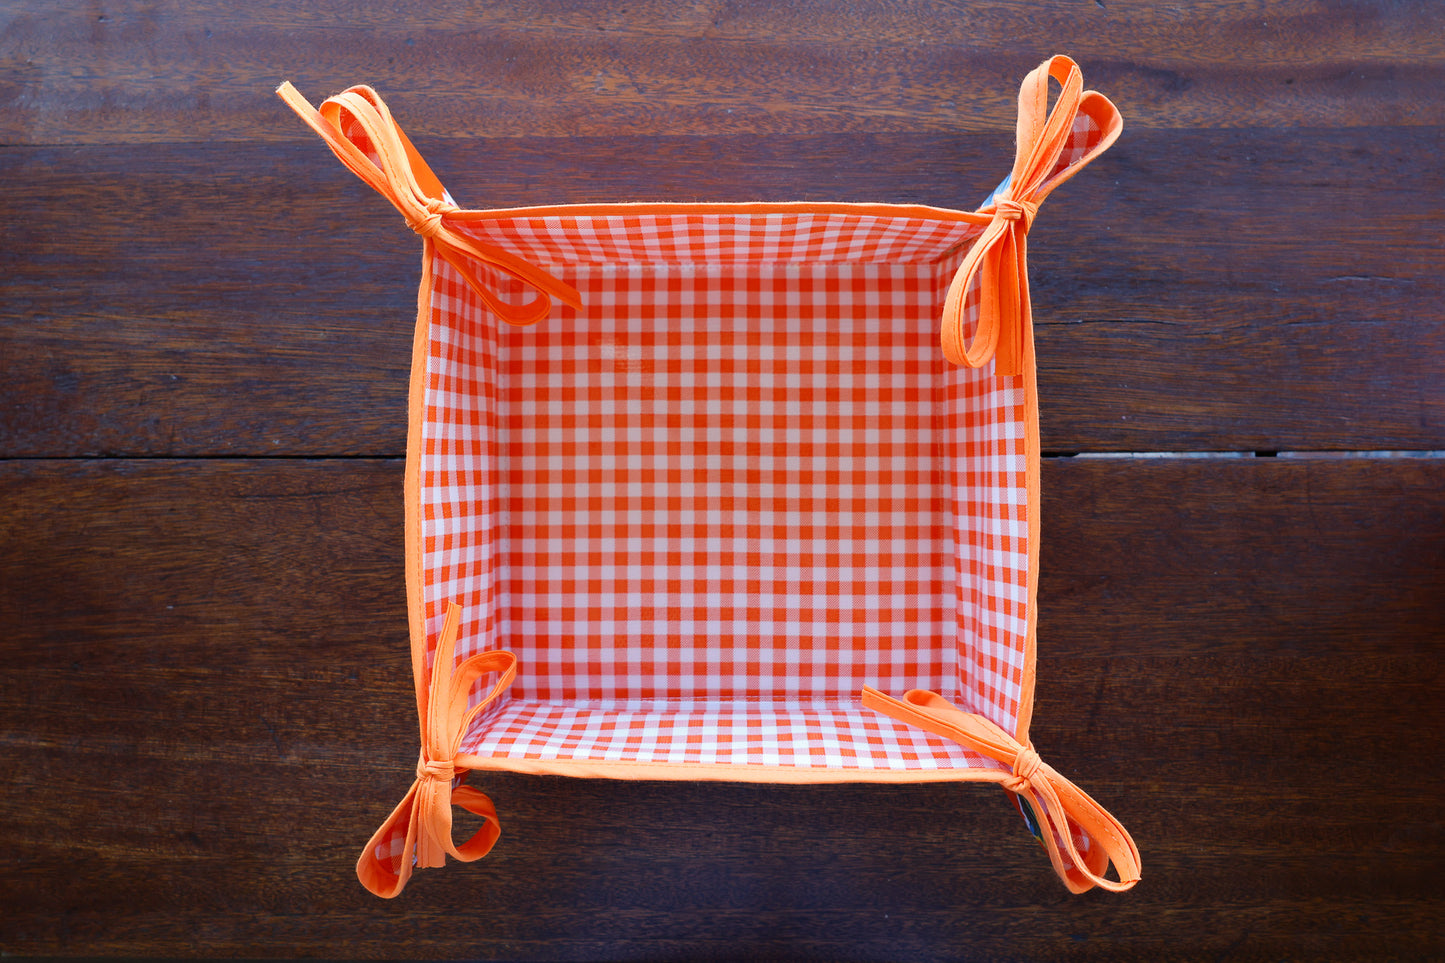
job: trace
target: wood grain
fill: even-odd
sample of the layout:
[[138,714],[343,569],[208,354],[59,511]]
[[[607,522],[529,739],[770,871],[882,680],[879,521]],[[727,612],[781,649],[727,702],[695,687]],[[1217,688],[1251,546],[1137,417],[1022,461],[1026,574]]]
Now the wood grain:
[[[1445,222],[1445,5],[1411,0],[1048,0],[629,3],[380,1],[365,6],[160,0],[82,3],[0,3],[0,729],[0,820],[11,855],[0,883],[0,954],[31,956],[433,957],[491,959],[1445,959],[1445,732],[1439,643],[1445,628],[1445,322],[1439,239]],[[360,845],[407,789],[417,750],[401,578],[401,456],[418,247],[393,211],[348,175],[271,93],[286,78],[315,100],[363,80],[380,88],[458,198],[475,206],[608,200],[875,200],[971,207],[1008,168],[1018,79],[1050,52],[1068,52],[1125,115],[1125,136],[1100,162],[1049,200],[1029,238],[1047,450],[1044,477],[1040,676],[1033,736],[1042,756],[1122,818],[1144,850],[1144,882],[1127,895],[1067,896],[1002,795],[990,787],[764,786],[487,776],[506,831],[485,862],[423,873],[392,903],[365,894],[351,868]],[[1123,452],[1305,452],[1297,457],[1144,458]],[[1324,457],[1383,448],[1413,457]]]
[[1040,625],[1053,659],[1082,655],[1138,658],[1162,651],[1193,655],[1417,653],[1419,641],[1445,635],[1445,459],[1046,459],[1043,481],[1043,526]]
[[0,30],[0,143],[53,144],[231,140],[277,137],[268,91],[287,78],[318,99],[353,83],[368,82],[398,98],[421,134],[476,130],[498,135],[678,134],[1010,130],[1017,79],[1053,52],[1067,52],[1084,65],[1089,82],[1111,95],[1134,125],[1166,128],[1441,124],[1445,117],[1438,91],[1445,79],[1442,12],[1433,4],[1291,2],[1243,5],[1207,0],[1163,6],[1144,0],[1044,5],[1018,0],[970,3],[816,2],[793,5],[631,3],[605,8],[583,3],[433,3],[422,9],[399,2],[347,8],[344,16],[272,3],[156,3],[95,7],[51,1],[9,10]]
[[[0,947],[21,954],[441,955],[483,958],[688,958],[761,954],[937,959],[1053,955],[1064,933],[1073,956],[1426,956],[1438,949],[1442,807],[1441,742],[1440,661],[1417,640],[1439,636],[1444,464],[1438,460],[1309,465],[1272,458],[1221,464],[1049,460],[1045,480],[1050,501],[1073,509],[1049,527],[1036,742],[1045,757],[1099,798],[1131,828],[1145,854],[1145,881],[1126,899],[1068,897],[998,791],[979,787],[805,787],[611,782],[497,775],[481,779],[503,812],[504,842],[483,863],[421,874],[395,904],[372,899],[353,880],[357,848],[406,789],[416,744],[401,599],[398,462],[391,460],[178,460],[10,461],[0,467],[0,621],[6,625],[7,684],[0,692],[0,811],[14,859],[0,886]],[[1336,595],[1377,602],[1377,618],[1331,635],[1337,612],[1316,610]],[[1309,505],[1310,523],[1289,517],[1291,505]],[[1158,520],[1182,505],[1176,526]],[[1182,948],[1169,932],[1196,934]]]
[[[1177,655],[1367,655],[1404,658],[1445,630],[1445,459],[1071,459],[1045,459],[1040,630],[1052,661],[1078,657],[1134,659],[1166,650]],[[324,636],[352,644],[390,626],[366,658],[381,660],[405,641],[401,562],[401,462],[387,459],[137,460],[0,462],[7,517],[0,522],[5,554],[0,614],[26,642],[7,658],[13,667],[47,663],[82,648],[85,662],[105,671],[127,666],[136,631],[162,651],[175,651],[212,623],[209,608],[222,603],[252,625],[244,639],[226,635],[205,641],[206,658],[244,668],[253,664],[252,651]]]
[[[1442,128],[1381,128],[1349,132],[1136,132],[1048,202],[1030,239],[1046,448],[1053,450],[1247,450],[1445,448],[1445,333],[1436,225],[1445,218]],[[16,187],[0,200],[8,241],[0,253],[0,355],[11,374],[0,386],[0,453],[11,455],[394,455],[404,451],[405,389],[418,262],[417,243],[394,213],[308,136],[295,144],[0,150],[0,175]],[[422,141],[458,196],[484,205],[635,199],[843,199],[971,206],[991,188],[1012,153],[1004,137],[879,136],[875,137],[592,139],[564,151],[552,140]]]

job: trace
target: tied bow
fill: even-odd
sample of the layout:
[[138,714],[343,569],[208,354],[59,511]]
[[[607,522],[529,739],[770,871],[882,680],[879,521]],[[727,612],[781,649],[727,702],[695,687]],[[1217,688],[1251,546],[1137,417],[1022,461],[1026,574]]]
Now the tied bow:
[[[388,898],[399,894],[415,868],[442,867],[447,853],[464,862],[485,857],[501,834],[495,807],[487,796],[471,786],[452,786],[458,771],[454,762],[463,737],[474,717],[512,683],[517,665],[513,653],[497,650],[472,656],[454,668],[455,649],[460,623],[460,606],[450,603],[435,652],[429,687],[419,693],[422,743],[415,781],[408,793],[369,841],[357,865],[358,878],[374,894]],[[452,842],[452,811],[453,804],[485,819],[484,824],[469,841],[458,847]],[[477,679],[490,672],[502,673],[490,692],[469,710],[470,692]]]
[[[1016,375],[1023,373],[1026,345],[1031,343],[1032,323],[1026,259],[1026,236],[1042,201],[1053,189],[1079,171],[1113,143],[1123,126],[1115,106],[1096,91],[1082,91],[1082,74],[1071,59],[1057,55],[1027,74],[1019,95],[1016,158],[1009,179],[980,211],[993,217],[968,252],[949,286],[942,317],[941,346],[949,362],[979,368],[996,358],[995,374]],[[977,324],[972,342],[964,343],[964,325],[974,292],[977,298]],[[1048,110],[1049,78],[1057,79],[1062,88],[1052,112]],[[1076,130],[1076,120],[1082,116],[1086,121]]]
[[[287,82],[276,93],[323,138],[336,156],[365,182],[393,203],[404,216],[409,227],[459,273],[493,313],[512,325],[530,325],[549,315],[552,297],[581,310],[582,300],[575,288],[525,260],[497,246],[480,242],[454,229],[448,219],[460,212],[374,90],[366,86],[355,86],[323,102],[317,111]],[[538,292],[533,299],[520,305],[504,302],[478,272],[479,265],[489,265],[526,283]],[[352,138],[364,136],[376,158],[375,162]]]
[[[912,689],[901,701],[866,686],[862,694],[863,704],[890,717],[951,740],[995,760],[1010,768],[998,781],[1007,790],[1026,800],[1040,823],[1040,838],[1056,871],[1071,891],[1078,894],[1095,886],[1118,893],[1133,887],[1140,879],[1140,856],[1134,841],[1118,821],[1089,796],[1041,760],[1031,745],[1023,744],[981,715],[964,712],[933,692]],[[1076,829],[1098,844],[1082,855],[1074,841]],[[1111,860],[1120,877],[1117,881],[1103,877]]]

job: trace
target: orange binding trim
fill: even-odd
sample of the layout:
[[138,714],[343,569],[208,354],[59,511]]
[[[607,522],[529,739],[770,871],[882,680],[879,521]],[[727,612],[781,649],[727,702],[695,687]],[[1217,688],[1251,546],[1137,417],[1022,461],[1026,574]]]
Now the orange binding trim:
[[[1071,891],[1078,894],[1095,886],[1117,893],[1132,888],[1140,879],[1141,858],[1136,845],[1123,826],[1098,803],[1041,760],[1031,745],[1021,743],[983,716],[962,711],[932,691],[912,690],[901,701],[866,686],[862,694],[863,704],[890,717],[951,740],[1000,762],[1011,771],[1000,772],[998,782],[1007,790],[1025,798],[1040,822],[1041,840],[1057,873]],[[1081,854],[1074,843],[1074,829],[1080,830],[1099,845],[1090,847],[1087,855]],[[1103,877],[1111,860],[1120,877],[1117,881]]]
[[[453,668],[461,607],[451,602],[436,647],[429,688],[419,699],[422,744],[416,779],[408,793],[369,841],[356,866],[361,883],[375,895],[387,898],[398,896],[415,868],[441,867],[447,853],[462,861],[474,861],[486,855],[501,835],[499,822],[492,800],[475,788],[466,785],[452,787],[459,770],[454,763],[462,739],[475,716],[512,683],[517,668],[514,654],[502,650],[476,654]],[[452,804],[484,818],[485,823],[469,841],[458,847],[452,841]],[[469,710],[470,692],[477,679],[490,672],[502,673],[490,692]],[[393,849],[396,838],[405,839],[400,852]]]
[[[460,211],[372,88],[358,85],[324,101],[318,111],[288,82],[276,89],[279,96],[324,139],[335,155],[351,170],[395,205],[413,231],[423,237],[425,245],[453,266],[493,313],[512,325],[531,325],[551,313],[551,297],[580,310],[583,304],[577,289],[504,249],[475,240],[449,227],[446,219]],[[477,263],[490,265],[528,284],[538,292],[534,299],[521,305],[506,303],[477,273]],[[351,140],[349,134],[357,130],[365,136],[379,164]]]
[[[1045,196],[1111,146],[1122,129],[1122,119],[1113,104],[1096,91],[1082,91],[1082,74],[1073,60],[1061,55],[1053,57],[1027,75],[1019,95],[1016,159],[1006,188],[979,212],[992,212],[992,219],[967,253],[948,290],[941,325],[941,346],[949,362],[978,368],[997,358],[996,375],[1021,375],[1024,339],[1031,337],[1032,323],[1026,259],[1026,235]],[[1080,113],[1092,119],[1101,135],[1088,151],[1061,170],[1055,171]],[[978,321],[973,340],[965,345],[963,331],[967,297],[976,280],[978,288]],[[1049,77],[1058,80],[1062,88],[1053,111],[1048,111]]]

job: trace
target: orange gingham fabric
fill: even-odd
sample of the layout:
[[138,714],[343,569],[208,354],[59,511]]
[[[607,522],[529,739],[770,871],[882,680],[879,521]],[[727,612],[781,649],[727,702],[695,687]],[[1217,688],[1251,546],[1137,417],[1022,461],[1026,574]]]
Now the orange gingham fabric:
[[[315,111],[286,86],[281,93],[351,168],[394,201],[428,243],[413,378],[408,565],[423,746],[417,784],[364,851],[357,870],[374,893],[397,895],[412,867],[483,856],[499,835],[496,812],[484,795],[453,780],[441,796],[435,782],[469,769],[669,777],[812,781],[872,779],[989,779],[1016,793],[1069,888],[1129,889],[1138,879],[1138,851],[1117,821],[1037,758],[1026,738],[1033,688],[1032,602],[1037,561],[1037,417],[1023,239],[1042,199],[1118,137],[1118,113],[1101,95],[1083,91],[1073,62],[1056,56],[1028,76],[1020,95],[1019,150],[1013,172],[975,214],[895,205],[609,205],[484,212],[458,210],[370,88],[354,88]],[[481,814],[485,828],[460,849],[450,841],[449,804]],[[938,354],[939,311],[945,314],[944,356],[978,367],[955,367]],[[994,341],[1010,345],[1008,367],[994,370]],[[1063,85],[1055,110],[1047,110],[1049,78]],[[436,684],[458,675],[451,697]],[[497,680],[472,690],[478,672]],[[1120,880],[1101,876],[1112,860]]]
[[[980,371],[950,367],[937,355],[936,305],[975,223],[910,217],[681,214],[596,218],[495,218],[470,231],[533,257],[576,257],[582,263],[544,264],[580,291],[587,309],[531,329],[500,326],[441,258],[433,262],[423,479],[429,635],[436,635],[448,601],[461,602],[465,613],[458,656],[506,646],[523,668],[516,683],[468,732],[461,751],[484,757],[856,769],[964,769],[984,762],[958,745],[860,709],[856,693],[865,685],[933,688],[986,709],[1001,724],[1012,726],[1021,690],[1027,563],[1021,393]],[[729,253],[720,264],[694,263],[699,235]]]

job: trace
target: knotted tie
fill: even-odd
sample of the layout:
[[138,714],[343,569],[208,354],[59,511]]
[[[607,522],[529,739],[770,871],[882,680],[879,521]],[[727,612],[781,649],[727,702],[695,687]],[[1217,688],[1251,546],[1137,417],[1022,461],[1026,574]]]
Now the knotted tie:
[[[1001,192],[980,210],[993,216],[968,252],[949,286],[942,317],[941,344],[948,361],[977,368],[996,358],[995,374],[1015,375],[1023,373],[1026,346],[1031,344],[1031,311],[1026,262],[1026,236],[1042,201],[1053,189],[1079,171],[1115,141],[1123,125],[1115,106],[1095,91],[1081,91],[1083,77],[1073,60],[1057,55],[1028,74],[1020,90],[1016,156],[1013,169]],[[977,325],[971,342],[964,343],[964,327],[973,298],[977,302]],[[1058,80],[1062,88],[1052,112],[1048,110],[1049,77]]]
[[[393,203],[427,246],[449,263],[495,315],[514,325],[530,325],[549,315],[552,297],[579,310],[583,305],[576,289],[525,260],[497,246],[485,244],[453,228],[447,219],[459,211],[374,90],[366,86],[355,86],[323,102],[317,111],[287,82],[276,92],[323,138],[336,156],[363,180]],[[487,265],[519,279],[537,291],[536,297],[522,305],[504,302],[478,271],[479,265]],[[376,158],[375,162],[355,141],[362,136]]]
[[[454,761],[462,739],[473,719],[513,682],[517,661],[511,652],[493,651],[472,656],[454,668],[455,650],[460,623],[460,606],[450,603],[435,651],[428,689],[419,693],[422,743],[414,785],[368,843],[357,864],[358,878],[373,894],[389,898],[399,894],[415,868],[441,867],[447,853],[464,862],[485,856],[500,836],[499,820],[490,798],[471,786],[452,787],[457,771]],[[453,804],[484,818],[485,823],[469,841],[458,847],[452,842],[452,811]],[[471,688],[481,676],[495,671],[501,675],[488,694],[468,710]]]
[[[1027,801],[1040,823],[1040,837],[1054,867],[1071,891],[1080,893],[1094,886],[1117,892],[1132,888],[1140,879],[1140,856],[1134,841],[1118,821],[1089,796],[1041,760],[1033,748],[1018,741],[983,716],[964,712],[933,692],[912,689],[901,701],[866,686],[862,694],[863,704],[890,717],[951,740],[1001,763],[1010,770],[1000,774],[999,784]],[[1074,841],[1076,829],[1098,844],[1082,854]],[[1102,876],[1111,860],[1120,876],[1116,881]]]

